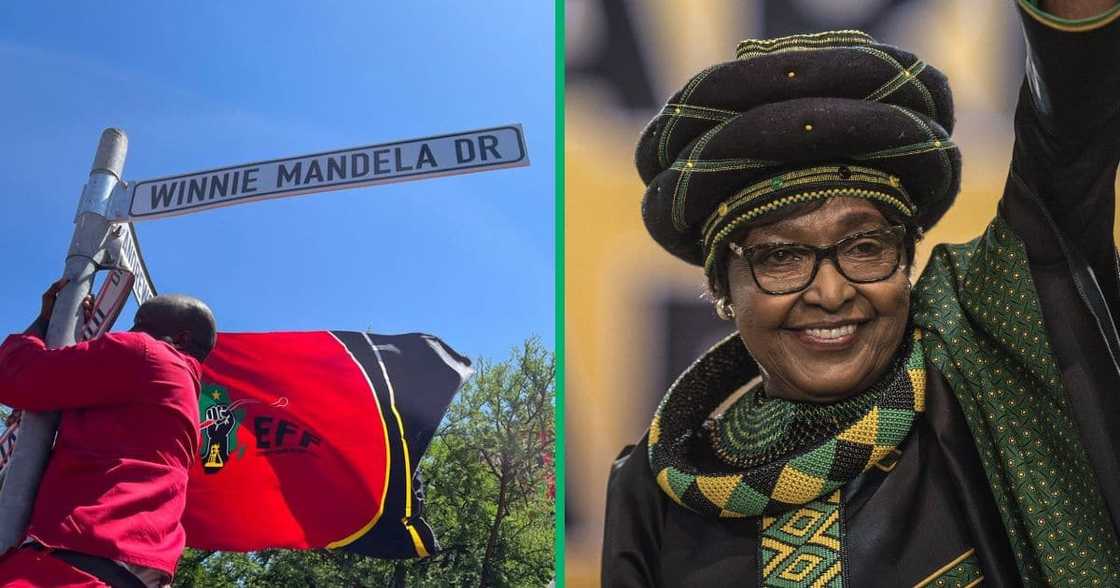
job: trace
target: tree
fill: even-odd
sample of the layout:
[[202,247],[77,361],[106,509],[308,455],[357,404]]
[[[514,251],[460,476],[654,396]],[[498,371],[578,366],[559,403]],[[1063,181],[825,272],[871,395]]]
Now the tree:
[[465,385],[451,406],[420,465],[425,489],[425,517],[437,532],[442,552],[422,560],[395,561],[377,560],[340,551],[325,550],[307,551],[269,550],[247,554],[187,551],[180,562],[174,585],[220,588],[238,586],[449,586],[472,587],[543,586],[552,578],[555,511],[551,455],[555,445],[554,419],[555,358],[535,337],[518,346],[503,362],[477,361],[475,376]]
[[[536,340],[529,340],[520,347],[509,361],[495,364],[480,362],[478,371],[449,413],[439,442],[466,460],[481,460],[487,469],[481,475],[487,483],[480,487],[485,490],[479,505],[487,514],[486,535],[479,570],[479,586],[505,586],[512,577],[524,577],[541,558],[551,559],[553,541],[551,531],[555,507],[551,497],[549,459],[554,447],[553,413],[555,360]],[[443,497],[456,494],[451,490],[463,487],[453,479],[441,485],[434,478],[430,484],[432,496]],[[538,578],[538,585],[548,582],[550,575]],[[543,529],[550,529],[546,538],[539,532]]]

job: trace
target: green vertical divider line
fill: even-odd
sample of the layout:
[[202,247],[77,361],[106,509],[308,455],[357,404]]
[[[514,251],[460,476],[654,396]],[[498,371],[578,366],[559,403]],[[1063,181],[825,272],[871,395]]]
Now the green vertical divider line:
[[564,120],[565,38],[564,0],[555,0],[555,160],[555,272],[556,392],[554,417],[556,430],[554,449],[556,526],[555,533],[555,585],[560,588],[565,585],[565,430],[565,325],[564,290],[565,280],[564,187],[565,183]]

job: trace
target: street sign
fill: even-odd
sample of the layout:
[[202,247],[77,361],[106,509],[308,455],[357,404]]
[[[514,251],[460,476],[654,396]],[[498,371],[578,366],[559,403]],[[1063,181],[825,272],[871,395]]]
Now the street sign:
[[85,341],[98,337],[109,330],[122,310],[135,277],[127,271],[120,269],[113,269],[108,272],[93,305],[90,315],[79,332],[78,341]]
[[207,209],[262,200],[324,191],[469,173],[512,167],[528,166],[529,162],[521,126],[516,124],[506,126],[266,161],[150,180],[131,182],[127,188],[119,188],[109,214],[115,220],[145,220],[185,214]]
[[0,473],[4,472],[10,460],[13,451],[14,451],[18,434],[19,424],[19,411],[14,411],[14,415],[9,418],[3,433],[0,437]]
[[154,287],[140,251],[134,228],[131,223],[125,223],[126,228],[121,236],[120,263],[121,267],[136,278],[130,284],[138,305],[142,304],[156,295]]
[[155,289],[141,254],[133,225],[127,222],[112,224],[105,246],[104,254],[99,263],[100,269],[117,269],[125,271],[132,275],[136,279],[130,279],[129,284],[138,304],[142,304],[156,295]]

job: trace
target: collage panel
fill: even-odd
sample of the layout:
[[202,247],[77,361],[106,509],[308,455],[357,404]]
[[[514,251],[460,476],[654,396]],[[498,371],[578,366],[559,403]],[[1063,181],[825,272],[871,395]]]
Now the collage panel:
[[1116,104],[1120,91],[1120,9],[1114,2],[798,1],[621,2],[571,0],[565,14],[565,231],[566,581],[569,586],[711,586],[1109,585],[1118,582],[1116,451],[1116,312],[1118,296],[1113,190],[1118,156]]
[[823,586],[1120,586],[1120,437],[1112,423],[1120,417],[1120,282],[1114,197],[1120,152],[1120,4],[1115,0],[769,0],[360,3],[326,3],[58,6],[6,5],[0,9],[0,63],[7,73],[0,152],[10,176],[0,242],[12,263],[2,296],[0,368],[0,586]]
[[5,72],[1,153],[9,177],[0,224],[0,247],[12,262],[1,294],[5,339],[0,351],[0,586],[544,586],[555,582],[556,216],[555,6],[551,3],[345,3],[6,4],[0,8],[0,62]]

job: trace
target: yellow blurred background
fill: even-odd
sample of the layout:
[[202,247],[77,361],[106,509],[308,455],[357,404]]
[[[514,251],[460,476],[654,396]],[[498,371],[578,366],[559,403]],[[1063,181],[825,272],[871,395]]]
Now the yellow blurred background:
[[647,235],[640,219],[640,202],[644,189],[633,166],[633,147],[643,126],[674,91],[705,66],[733,59],[738,40],[824,30],[855,28],[865,30],[881,41],[904,47],[942,70],[952,82],[958,119],[954,136],[964,155],[963,188],[953,208],[919,246],[920,268],[934,243],[966,241],[976,236],[992,218],[1006,176],[1012,140],[1010,118],[1022,77],[1024,50],[1012,1],[995,0],[664,0],[566,0],[566,73],[565,220],[566,388],[567,586],[598,586],[605,489],[610,466],[621,448],[640,439],[662,394],[673,378],[714,341],[733,328],[717,319],[701,295],[705,292],[702,270],[679,261],[657,247]]

